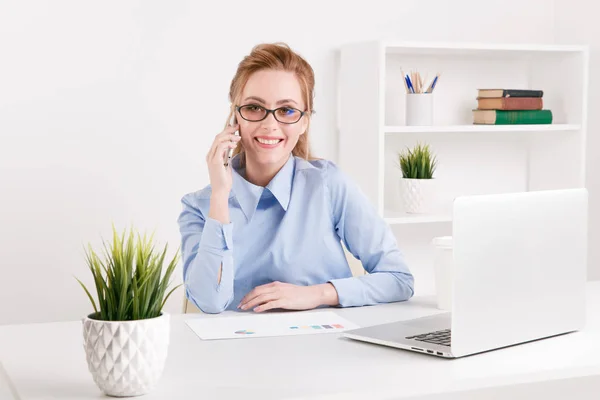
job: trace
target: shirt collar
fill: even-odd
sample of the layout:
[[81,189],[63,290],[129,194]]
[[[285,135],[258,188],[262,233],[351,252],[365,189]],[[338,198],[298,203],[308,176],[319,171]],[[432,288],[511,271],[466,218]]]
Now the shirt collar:
[[264,190],[268,189],[278,201],[282,208],[286,211],[289,204],[294,174],[295,157],[292,154],[284,165],[265,188],[252,184],[243,177],[244,171],[240,167],[240,155],[238,154],[232,160],[232,191],[246,217],[250,220],[252,217]]

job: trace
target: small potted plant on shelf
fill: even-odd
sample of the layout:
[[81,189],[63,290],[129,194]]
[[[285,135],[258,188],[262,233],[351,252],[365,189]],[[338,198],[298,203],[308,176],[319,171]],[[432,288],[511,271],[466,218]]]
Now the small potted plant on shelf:
[[156,252],[152,236],[134,236],[133,228],[129,234],[118,235],[113,225],[112,245],[104,242],[104,255],[103,259],[88,245],[86,256],[88,266],[92,274],[97,296],[98,305],[84,284],[76,277],[92,304],[94,312],[83,318],[83,330],[84,346],[88,368],[96,384],[106,395],[118,397],[139,396],[147,393],[153,389],[162,374],[168,351],[170,327],[168,314],[162,311],[167,299],[179,285],[166,292],[169,285],[169,280],[178,261],[179,249],[162,274],[168,245],[162,252]]
[[430,211],[432,198],[434,194],[434,186],[435,184],[434,175],[437,165],[437,161],[436,157],[432,152],[429,145],[423,145],[419,143],[411,149],[409,148],[398,154],[399,160],[399,166],[403,176],[400,180],[400,190],[402,199],[404,204],[404,208],[407,213],[425,213]]

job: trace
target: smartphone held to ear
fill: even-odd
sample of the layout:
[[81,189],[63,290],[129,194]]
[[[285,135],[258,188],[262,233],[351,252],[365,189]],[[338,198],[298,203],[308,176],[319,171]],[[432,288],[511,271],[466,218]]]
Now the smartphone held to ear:
[[[224,166],[226,167],[230,165],[231,157],[232,159],[234,149],[232,148],[227,151],[227,152],[224,158]],[[229,124],[230,126],[234,126],[237,122],[237,121],[234,114],[230,119]],[[239,130],[236,130],[234,134],[239,137]]]

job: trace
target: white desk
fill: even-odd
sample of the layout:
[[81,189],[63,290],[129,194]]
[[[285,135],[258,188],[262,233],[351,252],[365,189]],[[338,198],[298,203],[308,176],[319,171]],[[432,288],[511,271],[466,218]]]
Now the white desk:
[[[588,323],[583,331],[459,359],[450,360],[354,341],[332,334],[210,341],[202,341],[184,323],[183,318],[219,318],[214,315],[172,315],[171,343],[166,367],[158,387],[143,399],[296,399],[301,398],[344,399],[441,398],[475,398],[468,395],[492,388],[499,390],[528,387],[527,392],[537,391],[535,398],[541,398],[540,390],[546,390],[550,400],[552,394],[562,394],[555,384],[563,382],[570,391],[578,391],[576,399],[596,398],[600,384],[600,282],[588,283]],[[0,326],[0,359],[22,399],[90,399],[103,398],[88,372],[82,345],[81,322],[56,323]],[[389,322],[438,313],[431,297],[415,298],[407,302],[368,307],[333,310],[362,326]],[[513,393],[502,398],[520,398]],[[590,392],[583,392],[584,385]]]
[[16,390],[13,385],[5,371],[1,363],[0,364],[0,400],[18,400]]

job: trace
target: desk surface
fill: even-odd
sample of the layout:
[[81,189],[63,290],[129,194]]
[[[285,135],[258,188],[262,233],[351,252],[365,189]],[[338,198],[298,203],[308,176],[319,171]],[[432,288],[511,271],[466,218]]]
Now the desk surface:
[[[590,282],[587,287],[587,325],[582,331],[458,359],[451,360],[350,340],[333,333],[325,334],[212,341],[201,341],[183,321],[187,318],[218,318],[218,315],[173,315],[169,354],[163,375],[157,388],[144,399],[228,399],[296,399],[310,397],[320,399],[397,398],[585,376],[600,375],[600,282]],[[81,321],[0,326],[0,360],[22,399],[88,399],[105,398],[96,387],[87,369],[82,342]],[[361,326],[390,322],[439,313],[432,297],[414,297],[411,301],[375,306],[332,310]],[[227,312],[221,315],[246,315],[241,313]]]
[[13,385],[5,371],[2,364],[0,362],[0,399],[5,400],[18,400],[16,390]]

